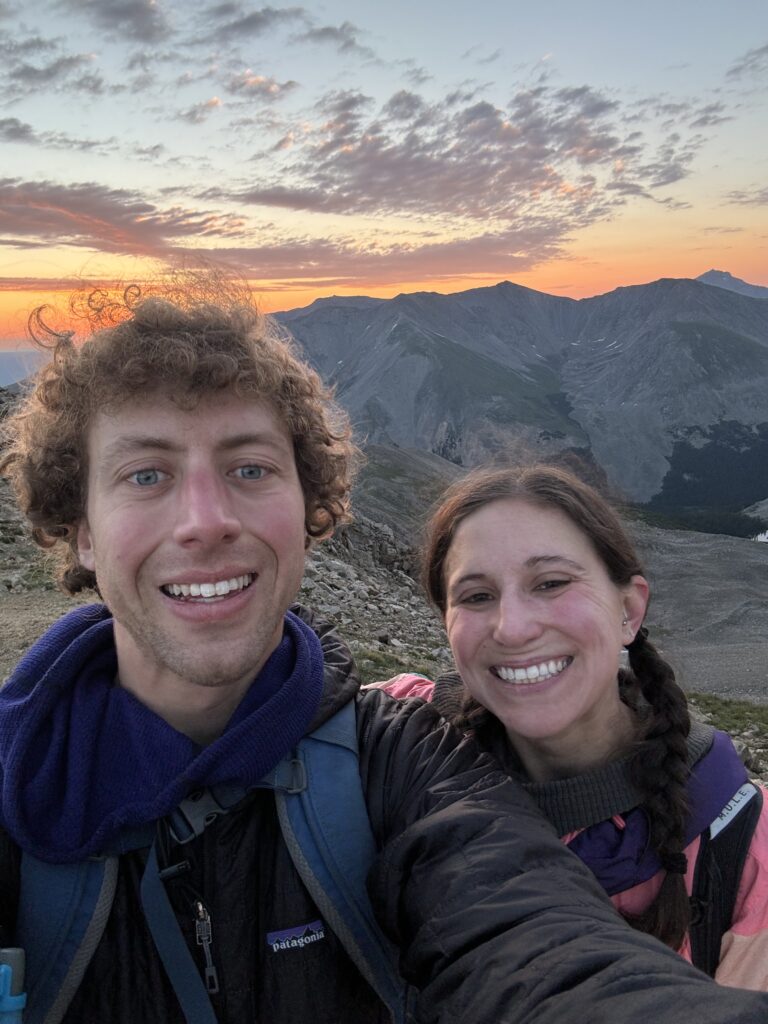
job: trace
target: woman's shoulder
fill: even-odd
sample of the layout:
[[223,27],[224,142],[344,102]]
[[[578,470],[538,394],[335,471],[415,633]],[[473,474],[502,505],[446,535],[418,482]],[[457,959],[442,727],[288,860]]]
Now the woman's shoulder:
[[414,673],[401,673],[389,679],[367,684],[362,687],[363,690],[376,689],[381,689],[396,698],[401,699],[412,697],[417,697],[427,700],[431,699],[434,689],[434,683],[424,676]]

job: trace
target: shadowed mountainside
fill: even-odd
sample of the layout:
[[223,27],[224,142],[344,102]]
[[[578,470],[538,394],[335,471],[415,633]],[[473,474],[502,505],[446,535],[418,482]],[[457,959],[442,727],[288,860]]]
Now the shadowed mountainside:
[[500,453],[545,459],[562,450],[575,450],[604,469],[613,485],[630,500],[668,507],[743,507],[768,496],[768,302],[695,281],[666,279],[578,301],[540,293],[508,283],[451,295],[419,293],[382,301],[363,297],[320,299],[310,306],[278,315],[324,377],[336,385],[338,396],[367,442],[423,450],[468,467]]

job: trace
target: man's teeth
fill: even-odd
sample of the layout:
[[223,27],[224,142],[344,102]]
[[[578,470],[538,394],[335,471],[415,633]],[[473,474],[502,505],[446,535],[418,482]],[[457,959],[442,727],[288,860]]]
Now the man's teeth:
[[244,575],[214,582],[184,584],[180,583],[167,584],[162,587],[163,591],[170,596],[181,598],[199,598],[208,599],[225,596],[231,593],[239,591],[250,585],[254,579],[254,575],[250,573]]
[[568,658],[561,658],[522,668],[515,668],[503,666],[494,667],[495,674],[504,681],[525,684],[544,680],[557,675],[565,669],[572,659]]

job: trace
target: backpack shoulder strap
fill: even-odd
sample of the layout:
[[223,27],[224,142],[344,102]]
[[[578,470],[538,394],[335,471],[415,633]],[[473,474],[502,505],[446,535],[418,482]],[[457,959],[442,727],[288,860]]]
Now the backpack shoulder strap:
[[[398,971],[398,950],[384,935],[374,917],[365,882],[376,852],[359,770],[355,701],[351,701],[318,729],[301,740],[295,752],[281,762],[258,786],[274,790],[281,830],[297,871],[324,917],[397,1024],[406,1021],[407,988]],[[112,905],[117,881],[118,855],[71,864],[47,864],[23,853],[18,933],[18,942],[27,952],[28,1001],[24,1024],[59,1024],[102,937]],[[192,978],[183,957],[183,941],[176,922],[166,914],[162,918],[154,911],[165,906],[155,891],[144,890],[159,872],[149,870],[142,884],[142,898],[153,935],[167,969],[188,999],[181,1001],[188,1021],[208,1021],[211,1010],[199,977]],[[227,812],[245,792],[236,788],[185,803],[171,821],[178,829],[181,843],[200,833],[216,815]]]
[[702,836],[694,873],[691,903],[692,918],[689,933],[693,964],[714,978],[719,962],[722,937],[731,926],[736,898],[744,864],[761,811],[763,798],[761,790],[751,782],[745,782],[734,795]]
[[405,1021],[406,987],[398,971],[398,951],[380,929],[373,913],[366,887],[367,876],[376,854],[376,846],[369,820],[359,770],[355,701],[351,701],[322,726],[299,743],[296,756],[303,767],[306,783],[301,789],[275,788],[276,802],[283,835],[296,868],[316,904],[360,971],[389,1010],[394,1022]]
[[103,933],[113,902],[117,879],[118,865],[116,856],[88,860],[74,864],[48,864],[23,852],[21,859],[21,890],[24,898],[20,899],[16,941],[26,952],[27,1004],[24,1014],[24,1024],[58,1024],[76,991]]

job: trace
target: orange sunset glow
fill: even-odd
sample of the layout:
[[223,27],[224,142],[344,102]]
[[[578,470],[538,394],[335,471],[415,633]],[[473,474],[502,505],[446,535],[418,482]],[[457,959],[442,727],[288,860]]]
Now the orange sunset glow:
[[387,297],[415,291],[453,292],[509,280],[532,289],[577,299],[664,277],[694,277],[715,268],[755,284],[768,284],[768,134],[764,129],[768,52],[763,4],[737,0],[724,20],[718,5],[698,5],[693,35],[684,8],[650,0],[642,20],[593,0],[578,7],[556,0],[544,19],[537,10],[493,2],[479,20],[473,4],[455,4],[448,25],[431,1],[392,12],[332,0],[324,6],[324,23],[307,7],[265,8],[258,19],[230,23],[227,4],[206,13],[174,0],[122,9],[83,5],[66,13],[55,4],[4,15],[8,55],[0,71],[8,115],[0,119],[4,174],[0,179],[0,347],[24,346],[29,310],[46,303],[66,312],[70,294],[84,287],[154,279],[170,265],[218,264],[250,283],[264,311],[288,310],[333,294]]

